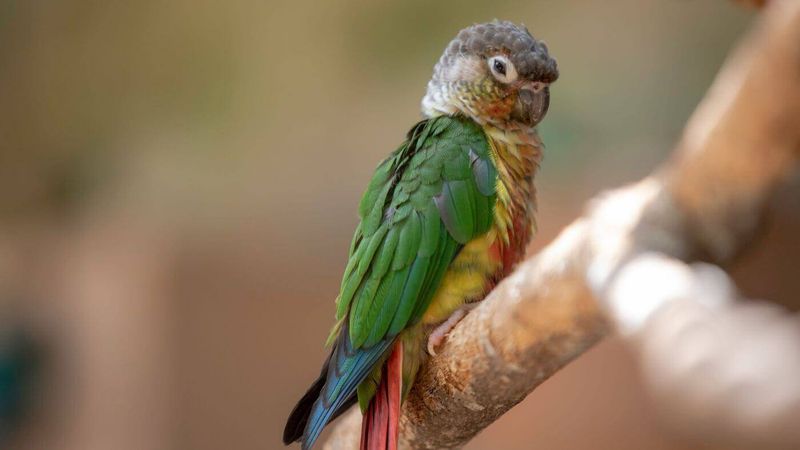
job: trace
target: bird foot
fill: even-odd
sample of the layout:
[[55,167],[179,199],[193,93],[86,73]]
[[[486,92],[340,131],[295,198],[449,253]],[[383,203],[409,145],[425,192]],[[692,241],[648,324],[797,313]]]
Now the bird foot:
[[468,303],[459,308],[451,314],[449,318],[434,329],[428,338],[427,345],[427,352],[432,356],[436,356],[436,347],[440,346],[444,341],[446,337],[450,332],[467,314],[470,311],[476,307],[479,303]]

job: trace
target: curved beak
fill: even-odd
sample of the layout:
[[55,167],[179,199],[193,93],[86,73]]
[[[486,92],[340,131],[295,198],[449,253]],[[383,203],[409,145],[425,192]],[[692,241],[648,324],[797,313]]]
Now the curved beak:
[[549,87],[546,86],[537,92],[527,87],[520,88],[517,98],[510,117],[515,121],[530,127],[537,125],[545,116],[549,106]]

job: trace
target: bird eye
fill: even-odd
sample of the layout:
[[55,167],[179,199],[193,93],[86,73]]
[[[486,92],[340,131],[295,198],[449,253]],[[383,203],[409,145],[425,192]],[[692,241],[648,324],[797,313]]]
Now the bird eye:
[[506,74],[506,68],[504,63],[498,59],[495,59],[493,64],[493,68],[495,72],[501,75],[505,76]]
[[493,76],[499,81],[503,83],[509,83],[514,82],[517,78],[517,72],[512,62],[502,55],[498,55],[492,57],[487,61]]

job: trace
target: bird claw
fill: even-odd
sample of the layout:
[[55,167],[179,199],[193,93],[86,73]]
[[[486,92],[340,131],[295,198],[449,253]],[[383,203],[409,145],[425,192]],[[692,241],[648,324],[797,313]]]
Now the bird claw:
[[427,346],[427,352],[432,356],[436,356],[436,347],[440,346],[453,328],[465,317],[468,312],[476,307],[478,303],[470,303],[459,308],[450,315],[450,317],[434,329],[428,337]]

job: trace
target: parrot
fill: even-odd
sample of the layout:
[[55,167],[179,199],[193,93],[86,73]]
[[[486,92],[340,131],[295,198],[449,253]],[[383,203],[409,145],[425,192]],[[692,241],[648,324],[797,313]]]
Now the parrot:
[[421,103],[423,119],[410,128],[403,143],[378,165],[358,206],[359,223],[355,230],[336,302],[335,322],[326,344],[331,349],[319,376],[291,412],[284,429],[283,442],[287,445],[300,440],[302,450],[311,449],[325,426],[357,402],[363,415],[360,450],[397,450],[401,407],[425,358],[433,354],[459,320],[516,266],[523,257],[526,247],[536,230],[534,176],[542,160],[543,144],[535,128],[549,110],[550,84],[558,79],[558,68],[545,43],[533,37],[524,25],[496,20],[463,28],[449,44],[436,64]]

